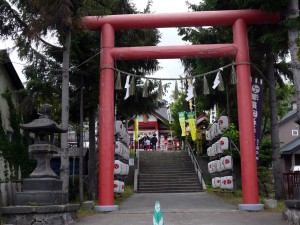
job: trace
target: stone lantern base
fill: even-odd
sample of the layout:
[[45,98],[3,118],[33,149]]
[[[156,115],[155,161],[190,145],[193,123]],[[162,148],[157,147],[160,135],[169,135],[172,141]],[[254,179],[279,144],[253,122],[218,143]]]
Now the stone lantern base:
[[77,220],[76,212],[79,208],[79,204],[70,204],[66,205],[58,205],[36,206],[24,206],[2,207],[1,210],[1,215],[5,220],[7,224],[12,224],[16,225],[21,224],[23,225],[42,224],[65,225],[72,224]]
[[54,205],[67,204],[68,202],[68,194],[67,192],[59,191],[27,191],[25,192],[17,192],[15,196],[15,205],[30,205],[34,204],[39,205]]

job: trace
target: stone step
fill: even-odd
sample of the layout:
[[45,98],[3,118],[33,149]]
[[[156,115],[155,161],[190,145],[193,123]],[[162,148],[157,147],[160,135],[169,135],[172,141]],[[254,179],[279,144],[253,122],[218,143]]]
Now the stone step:
[[203,191],[202,188],[199,187],[195,188],[185,188],[179,187],[177,188],[163,187],[161,188],[140,188],[139,187],[138,192],[143,193],[176,193],[193,192],[201,192]]
[[144,172],[146,173],[139,173],[139,177],[148,177],[146,178],[153,177],[166,177],[164,176],[171,177],[180,177],[195,176],[196,178],[196,175],[194,171],[183,171],[171,173],[163,173],[163,172],[155,174],[156,173],[149,173],[149,171]]
[[183,182],[177,181],[170,181],[164,180],[166,181],[153,181],[149,182],[145,181],[139,183],[139,187],[166,187],[164,186],[173,187],[173,186],[180,187],[186,187],[187,184],[190,187],[200,187],[200,183],[196,181],[181,181]]
[[149,168],[144,168],[140,170],[140,174],[159,174],[176,173],[195,173],[195,172],[194,168],[173,168],[175,169],[169,168],[160,168],[162,169],[156,168],[155,169]]
[[140,152],[139,164],[138,187],[138,192],[151,193],[162,193],[167,192],[171,193],[182,192],[198,192],[202,191],[202,187],[195,172],[194,167],[190,158],[187,154],[187,152]]

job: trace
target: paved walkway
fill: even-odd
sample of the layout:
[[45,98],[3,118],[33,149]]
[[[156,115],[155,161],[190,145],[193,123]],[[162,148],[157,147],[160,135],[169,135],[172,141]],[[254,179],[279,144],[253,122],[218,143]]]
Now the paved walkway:
[[155,201],[160,201],[161,208],[165,225],[240,225],[288,225],[289,223],[282,220],[282,213],[264,212],[249,212],[237,210],[237,205],[233,205],[205,192],[198,193],[143,193],[135,194],[120,205],[120,210],[113,212],[105,213],[101,213],[81,219],[81,220],[75,223],[75,225],[151,225]]

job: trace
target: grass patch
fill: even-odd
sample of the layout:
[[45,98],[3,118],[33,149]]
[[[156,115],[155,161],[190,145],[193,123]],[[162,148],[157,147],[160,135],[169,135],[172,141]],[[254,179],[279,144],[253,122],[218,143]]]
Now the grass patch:
[[131,185],[126,185],[125,188],[124,194],[123,192],[122,195],[119,195],[115,196],[114,201],[116,205],[119,205],[132,195],[134,194],[133,186]]
[[89,216],[99,213],[99,212],[93,209],[93,208],[82,207],[77,211],[77,215],[76,213],[78,219],[79,219]]
[[217,196],[232,204],[236,204],[237,205],[242,203],[242,194],[241,190],[231,191],[227,190],[215,189],[211,187],[208,187],[206,191],[206,192]]
[[[277,207],[275,208],[269,208],[265,203],[264,210],[264,211],[269,212],[283,212],[285,208],[285,206],[284,201],[286,200],[277,200]],[[261,202],[264,203],[264,199],[261,199]]]
[[[118,195],[114,197],[114,203],[115,205],[119,205],[132,195],[134,194],[133,186],[131,185],[127,185],[126,184],[124,193],[122,195]],[[84,207],[80,207],[79,211],[78,209],[76,216],[77,214],[78,219],[83,218],[87,216],[89,216],[100,213],[100,212],[90,208]],[[97,204],[96,202],[95,205]]]
[[[211,187],[208,187],[206,191],[208,193],[212,194],[221,198],[228,202],[236,205],[241,204],[243,203],[242,192],[241,190],[237,190],[233,192],[226,190],[215,189]],[[283,212],[285,207],[284,202],[284,200],[278,200],[277,203],[277,208],[269,208],[264,202],[264,197],[260,197],[260,202],[263,204],[265,204],[264,209],[265,212]]]

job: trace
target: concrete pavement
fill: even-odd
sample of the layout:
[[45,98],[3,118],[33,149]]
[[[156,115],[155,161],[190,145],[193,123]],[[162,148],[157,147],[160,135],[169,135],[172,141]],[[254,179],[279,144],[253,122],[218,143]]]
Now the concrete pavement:
[[226,225],[288,225],[289,223],[282,220],[282,213],[266,212],[254,212],[240,211],[237,209],[237,205],[233,205],[213,195],[203,192],[199,192],[195,193],[138,193],[133,195],[120,205],[120,210],[107,213],[101,213],[81,219],[74,225],[151,225],[155,201],[160,201],[161,208],[165,225],[215,225],[219,224]]

